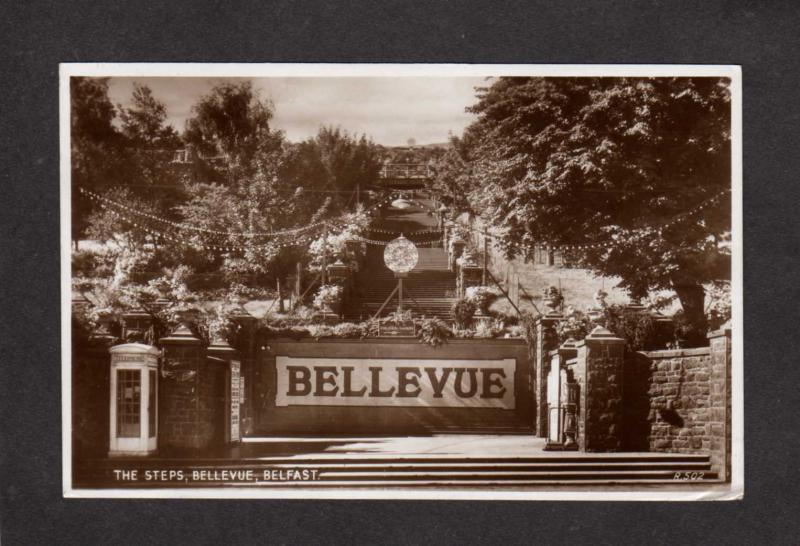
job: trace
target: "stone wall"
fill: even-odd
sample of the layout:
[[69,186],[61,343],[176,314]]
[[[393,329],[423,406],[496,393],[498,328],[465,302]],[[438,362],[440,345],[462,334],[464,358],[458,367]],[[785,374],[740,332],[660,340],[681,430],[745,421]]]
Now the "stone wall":
[[168,346],[163,364],[163,370],[159,392],[159,450],[203,449],[221,444],[224,433],[224,399],[225,365],[221,360],[206,358],[202,347],[191,346]]
[[624,359],[625,341],[602,327],[596,327],[586,338],[577,344],[577,357],[575,361],[574,375],[580,389],[578,446],[582,451],[611,452],[624,450]]
[[729,333],[711,335],[711,346],[704,348],[627,353],[625,364],[625,450],[683,453],[710,453],[714,465],[724,477],[730,464],[730,341]]
[[709,347],[696,349],[656,351],[634,354],[628,361],[628,391],[632,396],[628,409],[629,441],[639,443],[643,438],[641,432],[647,431],[648,451],[683,452],[698,452],[710,450],[713,423],[722,420],[722,416],[714,414],[710,406],[711,372],[711,360]]

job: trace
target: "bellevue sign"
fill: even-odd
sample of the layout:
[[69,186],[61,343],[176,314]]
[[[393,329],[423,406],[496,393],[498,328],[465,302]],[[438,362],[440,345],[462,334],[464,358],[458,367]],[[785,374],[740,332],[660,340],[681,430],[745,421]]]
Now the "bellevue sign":
[[276,406],[387,406],[515,409],[514,385],[515,359],[509,358],[499,360],[330,358],[277,356],[276,360],[277,372]]

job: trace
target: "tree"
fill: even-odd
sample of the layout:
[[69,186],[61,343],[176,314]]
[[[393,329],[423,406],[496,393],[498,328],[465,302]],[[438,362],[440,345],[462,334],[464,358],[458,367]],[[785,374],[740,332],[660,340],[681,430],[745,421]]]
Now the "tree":
[[[146,232],[139,228],[121,220],[115,212],[122,212],[112,206],[106,207],[96,207],[88,217],[86,235],[90,238],[103,242],[113,242],[118,246],[123,247],[132,252],[144,250],[145,243],[153,239]],[[143,199],[135,195],[127,188],[114,188],[105,193],[107,198],[117,203],[121,203],[143,213],[155,216],[159,214],[158,208],[151,201]],[[142,217],[135,217],[135,222],[143,224],[148,222]]]
[[[705,333],[704,284],[730,275],[730,260],[726,245],[718,244],[729,235],[730,146],[730,98],[727,80],[715,78],[502,78],[490,87],[479,90],[478,102],[468,110],[479,117],[464,133],[471,140],[469,197],[472,205],[492,225],[501,229],[500,242],[509,255],[531,256],[536,244],[577,245],[583,265],[602,275],[617,276],[633,298],[643,297],[652,289],[672,289],[679,296],[685,317],[697,332]],[[703,210],[688,214],[705,203]]]
[[194,116],[187,122],[186,140],[207,156],[220,156],[216,163],[223,184],[192,184],[187,187],[190,199],[178,209],[187,223],[222,233],[194,232],[196,241],[232,249],[225,252],[222,269],[230,282],[263,285],[273,281],[280,294],[284,279],[297,260],[297,251],[284,243],[295,242],[296,238],[270,236],[271,232],[302,226],[313,213],[308,206],[302,180],[290,175],[287,159],[292,156],[281,132],[270,128],[269,122],[272,117],[272,106],[258,98],[249,81],[237,84],[226,83],[216,87],[193,107]]
[[184,137],[185,141],[206,157],[224,156],[225,175],[228,181],[240,175],[251,175],[257,153],[279,148],[282,144],[283,138],[280,132],[274,131],[270,128],[270,122],[273,116],[273,106],[259,98],[250,81],[238,83],[224,83],[216,86],[192,108],[193,117],[188,120]]
[[116,112],[108,96],[108,78],[71,77],[70,82],[71,168],[72,198],[72,237],[75,244],[83,236],[87,227],[87,220],[93,209],[92,204],[80,196],[79,188],[101,191],[113,185],[113,181],[124,172],[120,136],[113,124]]
[[468,196],[474,191],[471,167],[469,133],[463,137],[451,135],[450,144],[444,154],[434,161],[433,168],[436,174],[430,182],[429,188],[440,197],[442,202],[455,210],[473,213]]
[[134,83],[130,107],[117,106],[120,120],[120,130],[127,152],[127,172],[126,183],[134,193],[152,199],[156,198],[162,214],[171,215],[171,209],[181,199],[182,195],[179,173],[172,166],[173,153],[181,146],[181,140],[173,127],[166,124],[167,115],[165,105],[154,97],[149,87]]
[[[364,191],[377,180],[380,169],[380,153],[378,147],[363,135],[359,137],[351,135],[337,127],[321,127],[317,135],[294,146],[287,167],[287,174],[308,190],[309,195],[315,192],[326,193],[332,197],[331,213],[336,213],[355,206],[354,196],[358,190]],[[319,205],[321,198],[317,197],[314,204]]]

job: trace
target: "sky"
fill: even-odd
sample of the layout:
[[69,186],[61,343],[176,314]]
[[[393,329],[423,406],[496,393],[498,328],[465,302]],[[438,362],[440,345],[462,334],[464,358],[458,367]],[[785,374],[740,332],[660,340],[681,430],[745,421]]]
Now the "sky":
[[[406,145],[411,138],[418,144],[442,143],[447,141],[449,133],[458,134],[475,118],[464,109],[475,102],[475,87],[492,84],[490,79],[471,77],[294,77],[290,78],[251,78],[262,99],[272,100],[275,111],[273,126],[284,131],[288,139],[295,142],[315,135],[321,125],[339,126],[350,133],[365,134],[377,143],[389,146]],[[155,97],[166,105],[168,122],[181,132],[195,102],[215,85],[227,80],[222,78],[112,77],[109,82],[109,97],[114,104],[129,105],[134,82],[149,86]]]

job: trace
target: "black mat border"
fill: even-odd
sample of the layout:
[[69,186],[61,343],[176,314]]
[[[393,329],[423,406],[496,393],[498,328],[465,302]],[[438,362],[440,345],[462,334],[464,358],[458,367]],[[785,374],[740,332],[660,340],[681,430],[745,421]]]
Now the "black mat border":
[[[795,210],[800,202],[797,180],[800,71],[797,42],[800,9],[790,2],[561,2],[159,2],[6,2],[0,5],[0,222],[0,343],[2,430],[0,449],[0,540],[7,544],[183,544],[471,543],[518,544],[545,543],[666,543],[785,544],[797,541],[798,358],[797,351],[799,230]],[[370,501],[241,501],[65,500],[61,498],[58,143],[58,62],[302,62],[663,63],[738,64],[743,65],[744,105],[746,497],[739,503],[617,503]]]

